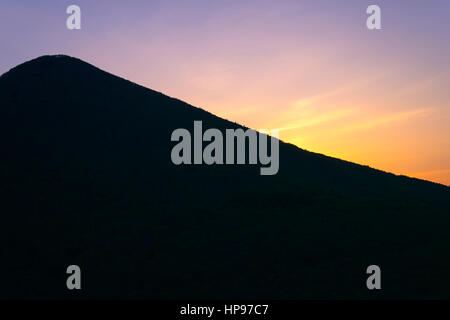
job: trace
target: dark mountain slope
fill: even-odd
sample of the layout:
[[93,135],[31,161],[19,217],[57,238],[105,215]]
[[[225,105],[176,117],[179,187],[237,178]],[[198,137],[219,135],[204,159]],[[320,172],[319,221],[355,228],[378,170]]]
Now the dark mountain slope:
[[[203,120],[203,128],[234,128],[239,126],[185,103],[111,75],[77,59],[64,56],[44,56],[20,65],[0,77],[0,145],[2,157],[0,172],[1,278],[0,297],[41,298],[291,298],[450,298],[450,258],[449,254],[450,194],[448,187],[419,180],[396,176],[366,167],[308,152],[288,144],[280,143],[280,170],[276,176],[259,176],[259,165],[209,166],[204,165],[174,166],[170,159],[172,131],[177,128],[193,129],[193,120]],[[369,292],[365,285],[365,269],[372,263],[382,267],[382,292]],[[65,289],[66,266],[79,264],[83,273],[83,290],[75,292]]]

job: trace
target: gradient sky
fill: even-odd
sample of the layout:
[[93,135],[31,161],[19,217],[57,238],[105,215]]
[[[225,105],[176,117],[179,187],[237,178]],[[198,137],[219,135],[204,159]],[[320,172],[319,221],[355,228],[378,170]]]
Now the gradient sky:
[[[281,129],[280,138],[302,148],[399,174],[404,174],[450,185],[450,1],[446,0],[344,0],[272,1],[258,0],[152,1],[76,0],[70,1],[0,0],[0,74],[16,65],[44,54],[66,54],[80,58],[112,73],[203,108],[220,116],[257,129]],[[366,7],[377,3],[382,9],[382,30],[369,31],[366,27]],[[66,29],[66,7],[72,4],[80,5],[82,12],[82,30]]]

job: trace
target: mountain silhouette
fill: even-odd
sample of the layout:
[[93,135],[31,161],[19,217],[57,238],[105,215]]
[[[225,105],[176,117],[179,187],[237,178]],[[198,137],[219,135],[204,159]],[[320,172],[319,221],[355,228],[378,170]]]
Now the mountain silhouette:
[[[2,159],[0,170],[0,241],[0,298],[138,298],[161,299],[311,299],[358,298],[365,299],[450,298],[450,232],[450,187],[393,174],[303,150],[293,145],[280,142],[280,167],[277,175],[261,176],[258,165],[173,165],[170,155],[172,148],[171,133],[178,128],[192,129],[194,120],[202,120],[204,129],[217,128],[222,131],[241,126],[178,100],[112,75],[76,58],[59,55],[41,57],[19,65],[0,77],[0,144]],[[66,287],[68,265],[79,265],[82,271],[82,290],[69,291]],[[382,290],[368,290],[366,286],[368,265],[380,265]]]

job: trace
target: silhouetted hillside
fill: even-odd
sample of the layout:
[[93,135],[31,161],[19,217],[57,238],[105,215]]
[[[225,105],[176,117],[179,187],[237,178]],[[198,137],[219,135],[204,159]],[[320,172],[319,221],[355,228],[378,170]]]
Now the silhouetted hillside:
[[[0,77],[0,144],[2,159],[0,169],[0,241],[0,298],[7,298],[270,298],[281,299],[326,298],[450,298],[450,233],[450,191],[448,187],[416,179],[402,177],[306,151],[285,143],[280,143],[280,170],[276,176],[260,176],[259,165],[172,165],[170,155],[174,142],[169,141],[172,131],[177,128],[193,129],[193,120],[203,120],[203,128],[236,128],[236,124],[217,117],[203,110],[104,72],[80,60],[64,56],[44,56],[18,66]],[[372,264],[380,265],[382,272],[382,291],[367,291],[365,269]],[[82,291],[66,290],[66,266],[78,264],[82,270]]]

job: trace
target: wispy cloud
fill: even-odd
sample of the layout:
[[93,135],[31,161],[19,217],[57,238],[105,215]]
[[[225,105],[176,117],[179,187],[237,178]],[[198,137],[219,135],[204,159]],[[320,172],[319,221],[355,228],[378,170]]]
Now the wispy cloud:
[[352,109],[341,109],[339,110],[335,110],[325,113],[303,117],[294,122],[288,124],[278,129],[280,131],[292,130],[302,128],[320,125],[324,123],[339,119],[348,116],[352,114]]
[[433,108],[423,108],[419,109],[393,113],[381,116],[370,120],[349,125],[339,130],[340,133],[346,133],[364,130],[369,129],[387,124],[393,122],[404,120],[426,113],[430,112]]

